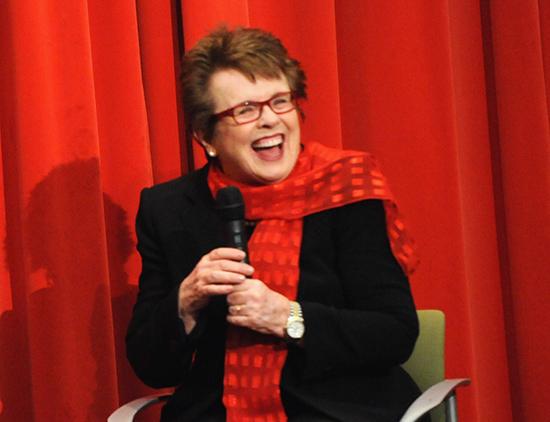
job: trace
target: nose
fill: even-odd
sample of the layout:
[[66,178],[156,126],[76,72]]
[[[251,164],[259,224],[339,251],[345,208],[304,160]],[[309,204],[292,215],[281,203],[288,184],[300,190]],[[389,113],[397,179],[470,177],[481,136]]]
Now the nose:
[[260,111],[260,116],[257,122],[260,127],[271,127],[278,123],[280,119],[279,115],[270,108],[268,104],[264,104]]

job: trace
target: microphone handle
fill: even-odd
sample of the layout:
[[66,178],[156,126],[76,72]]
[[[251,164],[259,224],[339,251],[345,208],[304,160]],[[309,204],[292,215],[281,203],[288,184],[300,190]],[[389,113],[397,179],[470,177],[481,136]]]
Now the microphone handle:
[[229,246],[234,247],[243,251],[246,253],[245,259],[242,261],[248,264],[249,262],[248,255],[246,226],[245,225],[244,220],[231,220],[226,223],[226,241]]

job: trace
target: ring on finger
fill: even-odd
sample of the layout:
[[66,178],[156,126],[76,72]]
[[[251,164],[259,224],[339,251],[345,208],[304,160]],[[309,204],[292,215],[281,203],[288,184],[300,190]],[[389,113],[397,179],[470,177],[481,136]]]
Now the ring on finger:
[[242,305],[235,305],[234,308],[235,313],[238,314],[240,313],[243,307]]

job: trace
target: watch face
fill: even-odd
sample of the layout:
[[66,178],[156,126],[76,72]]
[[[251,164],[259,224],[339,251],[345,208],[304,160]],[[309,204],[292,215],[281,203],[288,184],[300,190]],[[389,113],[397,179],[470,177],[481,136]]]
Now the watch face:
[[287,333],[290,338],[294,339],[298,339],[302,338],[303,335],[305,330],[303,322],[299,321],[293,321],[288,324],[287,329]]

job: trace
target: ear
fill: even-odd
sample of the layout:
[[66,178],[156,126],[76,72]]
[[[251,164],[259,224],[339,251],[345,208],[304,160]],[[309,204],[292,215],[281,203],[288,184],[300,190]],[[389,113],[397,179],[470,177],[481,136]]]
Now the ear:
[[193,131],[193,137],[200,143],[205,150],[206,153],[208,157],[213,158],[217,157],[217,152],[214,146],[205,140],[201,133]]

